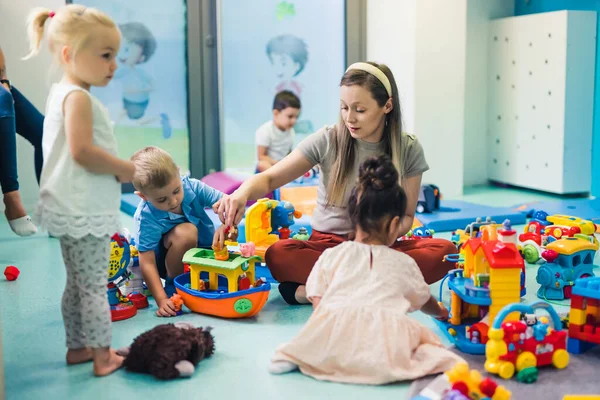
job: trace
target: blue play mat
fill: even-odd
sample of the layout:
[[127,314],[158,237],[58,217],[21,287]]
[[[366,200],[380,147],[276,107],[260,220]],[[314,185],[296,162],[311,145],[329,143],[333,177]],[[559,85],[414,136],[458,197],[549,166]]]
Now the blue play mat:
[[484,220],[489,217],[498,223],[502,223],[505,219],[509,219],[513,225],[525,224],[526,220],[525,214],[513,208],[495,207],[482,205],[459,200],[442,200],[440,209],[432,213],[416,214],[416,218],[425,226],[437,232],[451,231],[464,228],[468,224],[475,221],[479,217]]

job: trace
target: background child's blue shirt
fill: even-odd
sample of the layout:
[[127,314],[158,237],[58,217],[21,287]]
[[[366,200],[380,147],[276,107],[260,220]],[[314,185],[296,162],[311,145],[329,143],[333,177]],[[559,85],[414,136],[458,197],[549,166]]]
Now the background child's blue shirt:
[[152,206],[150,202],[142,200],[138,206],[134,216],[135,229],[134,234],[138,250],[142,252],[151,250],[156,251],[163,236],[177,225],[187,222],[194,224],[198,229],[198,246],[208,246],[212,245],[215,228],[213,222],[206,213],[205,208],[210,207],[220,199],[224,194],[197,180],[186,177],[181,177],[184,194],[182,204],[183,215],[174,214],[169,212],[159,210]]

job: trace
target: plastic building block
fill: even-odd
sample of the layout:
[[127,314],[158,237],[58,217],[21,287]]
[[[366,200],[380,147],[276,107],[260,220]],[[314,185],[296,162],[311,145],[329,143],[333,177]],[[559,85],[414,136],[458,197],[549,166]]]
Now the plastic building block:
[[572,290],[572,294],[594,299],[600,300],[600,277],[591,277],[587,278],[581,279],[576,280],[575,285]]

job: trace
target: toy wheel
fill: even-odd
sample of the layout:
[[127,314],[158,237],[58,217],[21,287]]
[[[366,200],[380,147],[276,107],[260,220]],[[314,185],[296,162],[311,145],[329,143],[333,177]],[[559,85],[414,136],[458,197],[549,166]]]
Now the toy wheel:
[[552,362],[554,366],[558,369],[562,369],[566,367],[568,365],[569,361],[569,355],[567,351],[563,349],[560,349],[555,351],[552,357]]
[[516,368],[517,371],[521,371],[527,368],[534,367],[537,365],[537,361],[536,357],[533,353],[529,352],[523,352],[518,356],[515,364]]
[[425,212],[425,208],[422,204],[418,204],[416,208],[416,212],[419,213],[423,213]]
[[538,251],[535,246],[531,245],[532,244],[528,244],[524,246],[523,251],[523,257],[525,261],[531,264],[533,264],[537,262],[539,258],[539,254]]
[[498,373],[499,376],[503,379],[509,379],[513,377],[515,370],[514,366],[512,363],[508,362],[504,362],[500,367]]

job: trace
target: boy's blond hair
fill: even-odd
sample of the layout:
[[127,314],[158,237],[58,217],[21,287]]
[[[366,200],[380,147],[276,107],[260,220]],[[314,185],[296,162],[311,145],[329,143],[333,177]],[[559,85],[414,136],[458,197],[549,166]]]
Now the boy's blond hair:
[[132,182],[136,190],[143,193],[149,189],[159,189],[164,187],[170,183],[174,177],[179,177],[179,170],[176,164],[170,154],[162,149],[153,146],[149,146],[135,152],[130,160],[135,164],[136,170]]
[[30,45],[30,53],[24,59],[30,58],[34,56],[39,52],[41,40],[44,35],[44,28],[46,21],[50,19],[46,33],[47,39],[51,53],[57,55],[61,46],[69,46],[72,50],[74,55],[85,46],[91,37],[93,31],[91,28],[98,25],[118,29],[115,23],[108,15],[97,9],[87,7],[80,5],[72,4],[61,8],[55,12],[45,8],[35,8],[29,15],[27,22]]

